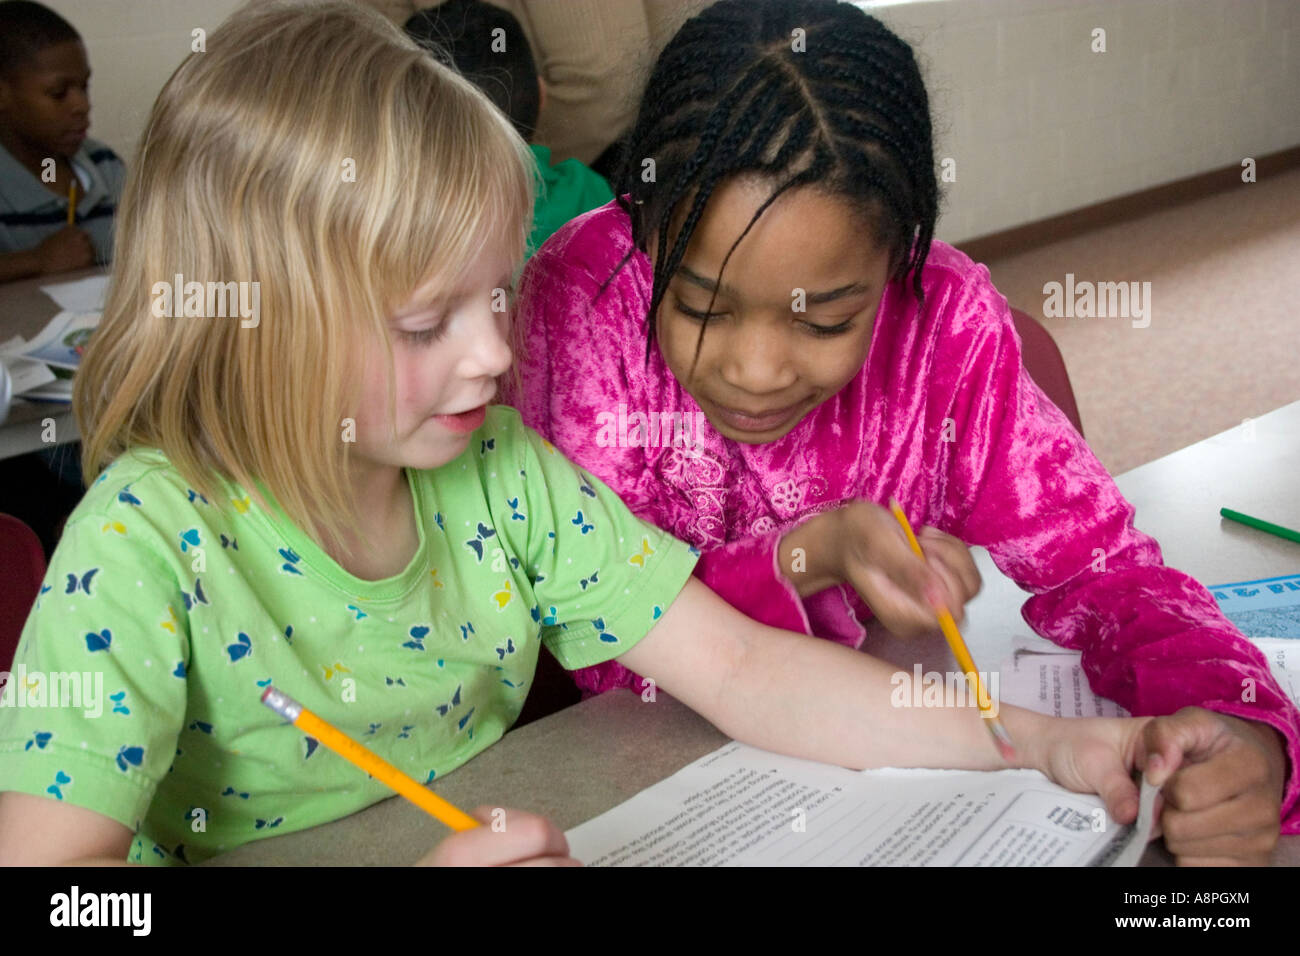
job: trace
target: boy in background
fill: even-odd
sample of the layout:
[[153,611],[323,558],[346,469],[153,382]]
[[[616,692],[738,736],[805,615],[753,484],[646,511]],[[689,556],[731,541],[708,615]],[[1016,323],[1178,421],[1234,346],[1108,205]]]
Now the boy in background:
[[529,256],[556,230],[571,219],[614,199],[607,181],[574,158],[552,166],[550,148],[532,142],[541,108],[545,101],[545,86],[520,23],[510,12],[480,0],[450,0],[440,5],[417,12],[403,26],[410,36],[475,83],[509,117],[534,154],[541,179],[534,208],[534,223],[527,250]]
[[[53,10],[29,0],[0,1],[0,281],[68,271],[110,261],[113,217],[125,175],[125,165],[109,147],[86,136],[90,112],[88,85],[90,71],[85,48],[77,31]],[[69,225],[69,207],[75,180],[75,214]]]

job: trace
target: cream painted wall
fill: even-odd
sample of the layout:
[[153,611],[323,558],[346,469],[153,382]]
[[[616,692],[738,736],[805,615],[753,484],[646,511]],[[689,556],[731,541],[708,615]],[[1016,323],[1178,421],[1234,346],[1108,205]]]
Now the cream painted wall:
[[[994,232],[1112,197],[1300,144],[1300,0],[932,0],[885,4],[861,3],[918,48],[935,115],[937,156],[956,160],[956,183],[948,184],[938,235],[949,243]],[[92,133],[130,160],[154,95],[188,51],[192,28],[212,29],[239,5],[239,0],[44,0],[72,22],[86,39],[94,72]],[[1107,53],[1090,52],[1092,28],[1106,29]]]
[[[1076,208],[1300,144],[1300,0],[933,0],[919,3],[861,4],[918,48],[935,118],[936,156],[956,159],[956,182],[944,185],[946,200],[937,235],[949,243],[984,235]],[[1093,28],[1105,29],[1107,53],[1090,52]]]
[[39,0],[65,18],[80,32],[87,46],[92,74],[90,94],[92,107],[90,136],[107,143],[129,164],[153,102],[168,77],[190,51],[191,31],[198,26],[210,31],[241,4],[241,0]]

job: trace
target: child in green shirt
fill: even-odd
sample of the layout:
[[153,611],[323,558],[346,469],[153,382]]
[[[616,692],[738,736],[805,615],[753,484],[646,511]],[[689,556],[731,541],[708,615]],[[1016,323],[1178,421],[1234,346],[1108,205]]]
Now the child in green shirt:
[[481,0],[448,0],[440,5],[423,10],[410,17],[403,26],[408,35],[450,63],[484,91],[497,107],[506,113],[533,153],[539,179],[526,256],[530,256],[561,226],[581,214],[612,201],[613,193],[605,179],[575,158],[552,164],[550,148],[532,141],[540,112],[546,100],[546,89],[522,26],[509,11]]

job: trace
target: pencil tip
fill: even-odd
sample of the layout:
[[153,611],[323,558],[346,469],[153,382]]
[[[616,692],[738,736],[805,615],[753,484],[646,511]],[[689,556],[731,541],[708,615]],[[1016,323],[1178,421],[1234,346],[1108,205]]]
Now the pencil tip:
[[999,753],[1007,763],[1012,764],[1016,763],[1016,751],[1009,734],[1001,723],[994,721],[989,726]]

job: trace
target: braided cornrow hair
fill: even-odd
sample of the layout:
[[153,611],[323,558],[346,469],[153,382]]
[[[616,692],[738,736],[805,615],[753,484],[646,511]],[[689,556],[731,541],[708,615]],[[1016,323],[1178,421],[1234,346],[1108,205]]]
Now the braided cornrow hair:
[[[741,174],[760,175],[779,183],[725,257],[721,269],[759,216],[784,191],[807,184],[847,201],[872,225],[876,240],[890,251],[890,280],[903,279],[911,270],[917,302],[925,301],[920,277],[930,246],[939,205],[927,91],[910,47],[877,20],[851,4],[832,0],[721,0],[686,22],[659,56],[645,90],[616,182],[619,205],[630,215],[635,247],[645,253],[650,236],[658,234],[646,352],[648,362],[658,308],[713,191],[722,181]],[[683,201],[690,203],[669,249],[669,229]],[[641,167],[647,158],[654,159],[655,181],[644,182]],[[803,29],[804,53],[793,50],[795,29]],[[631,250],[601,287],[601,292],[631,257]]]

